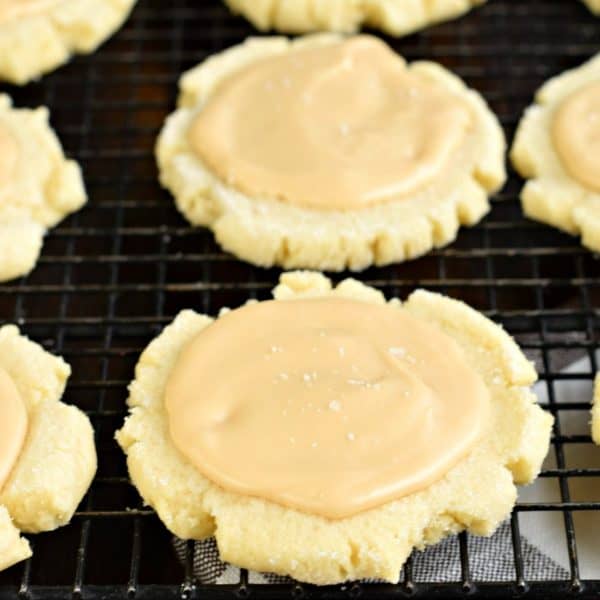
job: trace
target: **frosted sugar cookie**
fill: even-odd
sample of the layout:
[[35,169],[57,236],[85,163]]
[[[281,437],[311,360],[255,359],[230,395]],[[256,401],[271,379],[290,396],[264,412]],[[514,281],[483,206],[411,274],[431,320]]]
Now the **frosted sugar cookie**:
[[527,216],[558,228],[573,235],[580,235],[582,244],[595,251],[600,251],[600,54],[584,64],[551,79],[542,86],[536,95],[535,104],[527,109],[519,125],[511,152],[512,162],[521,175],[528,179],[521,193],[522,207]]
[[389,34],[399,36],[408,34],[438,22],[455,18],[465,13],[475,6],[482,4],[485,0],[379,0],[270,0],[266,1],[246,0],[225,0],[233,12],[244,16],[256,27],[261,30],[273,29],[288,33],[300,33],[316,31],[354,32],[362,25],[380,29]]
[[49,115],[46,107],[33,110],[13,108],[9,97],[0,94],[0,154],[3,159],[0,163],[0,281],[5,281],[29,273],[36,264],[47,228],[55,225],[66,216],[82,207],[87,199],[78,163],[65,158],[60,143],[48,122]]
[[136,0],[0,0],[0,79],[17,84],[24,84],[58,67],[68,61],[72,54],[91,53],[117,29],[122,26]]
[[402,304],[396,298],[387,302],[380,292],[348,278],[336,287],[318,273],[296,272],[283,274],[271,300],[224,312],[215,320],[189,310],[182,312],[142,353],[129,394],[130,415],[116,437],[127,455],[130,476],[143,498],[176,536],[200,539],[215,535],[222,559],[253,570],[275,572],[319,585],[371,577],[395,582],[409,553],[464,529],[478,535],[490,535],[511,510],[516,500],[516,485],[533,481],[548,450],[552,417],[540,409],[530,388],[537,374],[513,340],[501,328],[459,301],[421,290],[414,293]]
[[88,418],[79,410],[60,401],[71,369],[63,360],[48,353],[40,346],[21,335],[15,326],[0,327],[0,571],[30,556],[31,552],[28,542],[20,537],[20,532],[35,533],[52,530],[68,523],[91,482],[96,469],[96,458],[93,432]]
[[209,59],[182,76],[179,109],[167,119],[156,147],[161,183],[172,192],[179,209],[192,224],[209,226],[224,249],[247,261],[262,266],[304,267],[331,270],[360,269],[414,258],[454,240],[460,224],[473,225],[489,210],[488,195],[504,183],[504,137],[497,121],[479,94],[437,63],[417,62],[408,65],[381,41],[371,36],[341,37],[321,34],[292,41],[282,38],[251,39]]

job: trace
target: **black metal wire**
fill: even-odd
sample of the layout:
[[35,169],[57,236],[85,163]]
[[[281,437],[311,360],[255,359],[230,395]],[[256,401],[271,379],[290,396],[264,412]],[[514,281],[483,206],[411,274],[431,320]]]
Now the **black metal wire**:
[[[98,476],[69,527],[33,538],[34,558],[0,574],[0,599],[125,598],[155,599],[207,597],[322,598],[392,597],[401,598],[529,597],[533,598],[598,597],[600,582],[581,580],[577,543],[576,515],[582,511],[600,511],[600,498],[574,499],[570,485],[581,478],[600,478],[600,468],[570,463],[568,449],[592,443],[588,433],[569,433],[562,428],[561,415],[590,410],[585,398],[575,405],[561,398],[561,381],[590,381],[595,373],[600,299],[600,263],[575,240],[523,218],[517,200],[521,182],[512,171],[506,188],[494,199],[494,211],[481,225],[462,232],[454,244],[411,263],[366,271],[359,277],[390,295],[404,296],[421,286],[459,297],[506,327],[536,359],[556,424],[552,444],[557,466],[544,470],[542,477],[558,482],[559,501],[519,503],[509,523],[516,577],[510,582],[478,581],[469,558],[469,535],[460,535],[456,546],[461,575],[455,583],[422,582],[416,560],[405,563],[400,584],[358,584],[321,588],[303,585],[254,585],[244,570],[238,585],[202,585],[194,579],[194,545],[188,545],[183,565],[174,553],[171,538],[152,510],[144,507],[128,479],[124,458],[112,437],[125,415],[126,388],[141,350],[179,310],[190,307],[214,314],[223,306],[237,306],[250,297],[267,298],[279,271],[255,269],[222,253],[208,232],[189,227],[157,184],[152,145],[165,116],[173,109],[178,75],[211,53],[239,42],[254,31],[241,19],[231,17],[218,0],[141,0],[127,26],[93,56],[77,58],[70,65],[22,89],[7,88],[18,105],[49,105],[54,124],[69,154],[82,163],[90,196],[89,206],[49,233],[39,265],[29,277],[0,286],[0,322],[16,322],[26,334],[68,359],[74,371],[65,399],[85,409],[95,425],[100,462]],[[387,40],[407,58],[438,59],[483,93],[499,117],[510,139],[536,88],[549,77],[586,60],[599,49],[600,25],[576,0],[494,0],[464,18],[400,40]],[[527,515],[542,511],[563,513],[570,576],[564,581],[537,581],[525,569],[519,524]],[[565,354],[589,358],[589,373],[561,373],[556,358]]]

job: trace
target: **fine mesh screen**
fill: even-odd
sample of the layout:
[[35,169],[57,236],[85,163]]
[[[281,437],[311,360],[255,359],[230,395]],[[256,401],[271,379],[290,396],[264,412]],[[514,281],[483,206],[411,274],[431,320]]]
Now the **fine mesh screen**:
[[[200,585],[193,577],[191,546],[185,564],[178,560],[171,537],[151,510],[145,508],[128,480],[124,458],[112,438],[125,414],[126,388],[141,350],[180,309],[189,308],[214,314],[223,306],[237,306],[250,297],[267,298],[280,272],[254,268],[222,253],[207,231],[192,228],[177,214],[169,195],[158,186],[152,146],[165,116],[173,109],[178,75],[210,54],[241,41],[254,30],[243,20],[231,16],[218,0],[140,0],[128,24],[93,56],[83,57],[24,89],[5,88],[19,106],[47,105],[67,152],[82,163],[91,200],[87,207],[49,233],[39,265],[28,278],[0,285],[0,321],[19,323],[24,333],[66,359],[74,369],[65,399],[88,412],[96,429],[100,463],[97,477],[71,525],[56,532],[32,537],[34,559],[0,574],[0,598],[51,598],[154,598],[238,596],[349,597],[368,596],[505,597],[510,593],[542,598],[599,593],[600,583],[580,577],[576,524],[582,513],[600,512],[600,468],[576,460],[585,445],[593,455],[588,429],[574,432],[564,426],[565,415],[588,410],[587,397],[576,403],[564,401],[562,384],[579,380],[589,385],[597,366],[600,263],[574,239],[522,218],[517,198],[521,182],[515,174],[494,201],[493,213],[475,228],[462,231],[454,245],[407,264],[367,270],[359,278],[389,295],[405,296],[420,285],[462,299],[506,327],[537,362],[547,407],[558,418],[551,452],[553,463],[541,476],[557,481],[557,501],[520,504],[511,521],[510,552],[516,570],[512,581],[488,582],[473,578],[469,553],[471,536],[461,535],[454,546],[462,575],[454,582],[441,584],[418,573],[418,561],[409,561],[399,585],[366,584],[322,589],[298,585],[252,585],[243,571],[238,585]],[[534,91],[546,78],[586,60],[599,49],[600,25],[577,0],[494,0],[463,18],[390,43],[408,59],[427,58],[440,61],[482,92],[502,121],[509,139]],[[553,511],[562,514],[569,571],[565,580],[540,582],[524,565],[519,526],[532,512]],[[599,478],[595,497],[579,493],[581,479]],[[586,365],[581,372],[562,372],[564,365],[581,358]]]

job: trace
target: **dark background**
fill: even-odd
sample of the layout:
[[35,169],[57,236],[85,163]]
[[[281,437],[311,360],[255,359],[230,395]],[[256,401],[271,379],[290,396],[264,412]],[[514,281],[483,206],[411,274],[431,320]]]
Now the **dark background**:
[[[354,597],[376,595],[433,597],[518,596],[543,598],[590,595],[600,590],[600,582],[579,582],[574,522],[580,509],[600,511],[600,497],[572,499],[570,489],[575,478],[600,476],[600,469],[569,465],[569,448],[575,444],[592,444],[588,433],[573,435],[561,432],[560,419],[565,410],[588,411],[586,402],[568,406],[561,402],[560,384],[566,356],[589,358],[590,371],[569,377],[590,380],[596,367],[600,297],[600,262],[575,239],[524,219],[519,209],[518,195],[522,182],[512,171],[506,188],[494,198],[492,213],[477,227],[462,230],[455,244],[410,263],[364,271],[359,278],[389,295],[404,297],[419,285],[461,298],[497,321],[517,336],[536,363],[549,390],[549,409],[558,417],[553,447],[557,468],[543,474],[557,479],[562,501],[548,506],[520,506],[512,519],[513,540],[518,540],[519,519],[530,510],[563,510],[571,561],[570,578],[562,582],[535,583],[535,574],[526,573],[516,544],[514,581],[501,583],[476,581],[469,570],[468,535],[461,535],[455,547],[462,569],[462,580],[444,585],[423,582],[409,563],[400,586],[366,585],[320,590],[307,586],[247,586],[244,572],[239,586],[215,589],[194,584],[189,553],[187,568],[176,559],[171,537],[152,512],[143,507],[134,488],[128,482],[124,458],[112,438],[125,414],[126,389],[140,351],[180,309],[189,308],[214,314],[223,306],[237,306],[250,297],[267,298],[280,271],[254,268],[222,253],[207,230],[193,229],[177,213],[169,195],[159,188],[152,145],[166,115],[174,109],[178,75],[210,54],[240,42],[254,31],[244,20],[232,17],[218,0],[141,0],[125,27],[93,56],[82,57],[22,90],[4,86],[19,106],[49,105],[52,121],[69,155],[81,161],[90,198],[89,205],[48,234],[40,264],[28,278],[0,285],[0,321],[18,323],[26,334],[71,363],[74,372],[64,399],[85,409],[96,427],[99,453],[99,474],[71,525],[56,532],[32,537],[34,558],[0,574],[0,598],[120,598],[215,597],[223,595]],[[463,18],[390,43],[408,59],[428,58],[442,62],[483,94],[501,120],[509,139],[537,87],[546,79],[589,58],[600,49],[600,24],[578,0],[493,0]]]

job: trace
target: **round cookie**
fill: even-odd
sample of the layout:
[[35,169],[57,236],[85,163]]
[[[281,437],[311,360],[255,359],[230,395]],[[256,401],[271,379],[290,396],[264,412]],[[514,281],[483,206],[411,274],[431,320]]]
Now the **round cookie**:
[[[179,110],[169,116],[157,142],[156,151],[161,183],[173,193],[178,208],[192,224],[210,226],[222,248],[255,265],[326,270],[360,269],[411,259],[454,240],[460,225],[475,225],[489,210],[488,194],[498,189],[505,180],[504,158],[505,142],[501,127],[481,96],[436,62],[416,62],[408,65],[382,42],[369,36],[342,38],[330,33],[289,40],[285,38],[254,38],[214,56],[184,74],[180,82]],[[351,130],[344,121],[331,132],[326,124],[335,122],[325,110],[314,132],[301,106],[293,130],[302,132],[310,149],[303,153],[291,141],[274,154],[273,168],[248,154],[246,173],[290,176],[281,185],[298,185],[305,194],[301,201],[289,201],[284,192],[253,193],[244,187],[245,172],[235,181],[213,168],[226,165],[222,146],[235,138],[234,132],[223,133],[209,149],[219,150],[211,167],[191,141],[192,126],[212,109],[218,109],[225,84],[242,80],[249,70],[283,60],[300,63],[309,53],[313,61],[323,53],[346,52],[356,58],[352,77],[339,86],[350,85],[349,95],[365,113]],[[374,183],[373,201],[344,205],[340,198],[363,184],[353,185],[354,180],[378,172],[377,160],[393,155],[393,160],[427,160],[431,149],[432,163],[399,176],[405,164],[390,171],[397,180]],[[438,101],[450,103],[447,113],[457,110],[465,121],[447,134],[444,118],[433,108],[427,112],[413,95],[413,86],[427,89]],[[390,88],[373,81],[375,110],[361,99],[365,87],[354,84],[354,76],[383,77],[392,72],[402,83]],[[248,138],[278,147],[277,138],[286,122],[269,123],[268,119],[277,117],[274,110],[267,114],[265,127]],[[389,128],[383,126],[369,139],[368,128],[388,118],[387,109],[396,121],[413,123],[414,138],[404,140],[401,127],[396,124],[396,137],[389,137]],[[324,162],[317,164],[314,171],[296,162],[313,155],[312,149],[329,156],[338,174]],[[264,82],[266,93],[270,96],[273,84],[285,95],[287,87],[295,92],[293,74]],[[324,203],[326,186],[315,181],[315,174],[346,186],[342,193],[334,189]],[[262,106],[270,106],[268,95],[263,104],[257,101],[255,114],[260,123]],[[328,137],[323,145],[310,139],[316,131]],[[427,130],[440,142],[433,148],[427,147]],[[406,103],[406,111],[397,110],[399,98]],[[364,142],[373,139],[374,151]],[[372,72],[373,61],[382,72]],[[414,172],[424,177],[416,184]],[[286,168],[276,167],[280,157]],[[281,100],[284,107],[297,104]],[[306,127],[297,125],[306,117]],[[320,102],[328,105],[322,93]],[[300,175],[293,173],[297,163]],[[375,151],[380,142],[384,149]]]
[[600,54],[578,67],[548,80],[536,93],[535,104],[527,109],[519,124],[511,151],[511,159],[516,169],[527,181],[521,192],[521,200],[524,213],[531,218],[553,226],[573,235],[579,235],[584,246],[600,252],[600,187],[587,177],[583,171],[600,173],[600,164],[597,139],[600,134],[600,110],[592,104],[585,108],[585,114],[580,112],[579,117],[586,120],[581,125],[585,131],[569,135],[572,130],[573,110],[579,110],[572,102],[580,103],[576,96],[600,85]]
[[39,256],[46,229],[55,225],[66,216],[82,207],[87,200],[80,169],[76,162],[66,159],[59,141],[49,125],[49,114],[47,108],[27,109],[14,109],[8,95],[0,95],[0,150],[3,156],[3,163],[0,169],[0,281],[5,281],[29,273],[35,265]]
[[316,2],[312,0],[269,0],[265,1],[247,0],[225,0],[232,11],[245,17],[261,31],[272,29],[287,33],[302,33],[320,31],[353,32],[363,25],[379,29],[391,35],[400,36],[411,33],[435,23],[455,18],[467,12],[472,8],[485,2],[484,0],[395,0],[321,0]]
[[68,523],[82,498],[87,491],[96,470],[96,457],[93,431],[88,418],[79,410],[60,401],[71,369],[63,360],[48,353],[42,347],[22,336],[15,326],[5,326],[0,329],[0,368],[12,381],[18,392],[27,414],[28,426],[23,445],[6,480],[0,482],[0,571],[31,556],[28,542],[20,537],[20,532],[33,533],[53,530]]
[[127,17],[136,0],[0,0],[0,78],[15,84],[22,85],[64,64],[74,54],[85,54],[93,52],[98,46],[120,27]]
[[[182,349],[213,321],[210,317],[185,310],[145,350],[138,363],[128,402],[131,413],[116,438],[127,455],[130,475],[145,502],[154,508],[168,529],[181,538],[202,539],[215,534],[222,560],[255,570],[289,575],[299,580],[321,584],[364,578],[377,578],[397,582],[402,565],[413,549],[435,543],[447,535],[466,529],[477,535],[490,535],[511,510],[517,497],[515,484],[528,483],[534,479],[548,450],[552,417],[538,407],[530,387],[537,375],[514,341],[502,329],[461,302],[422,290],[414,292],[403,304],[393,299],[388,305],[438,329],[460,346],[468,364],[480,375],[491,397],[491,409],[484,435],[469,453],[439,480],[424,489],[350,517],[333,520],[286,507],[271,501],[223,490],[201,474],[176,447],[170,435],[164,395],[167,382]],[[295,272],[283,274],[273,294],[277,301],[314,297],[348,298],[384,306],[387,302],[380,292],[349,278],[333,288],[329,279],[317,273]]]

